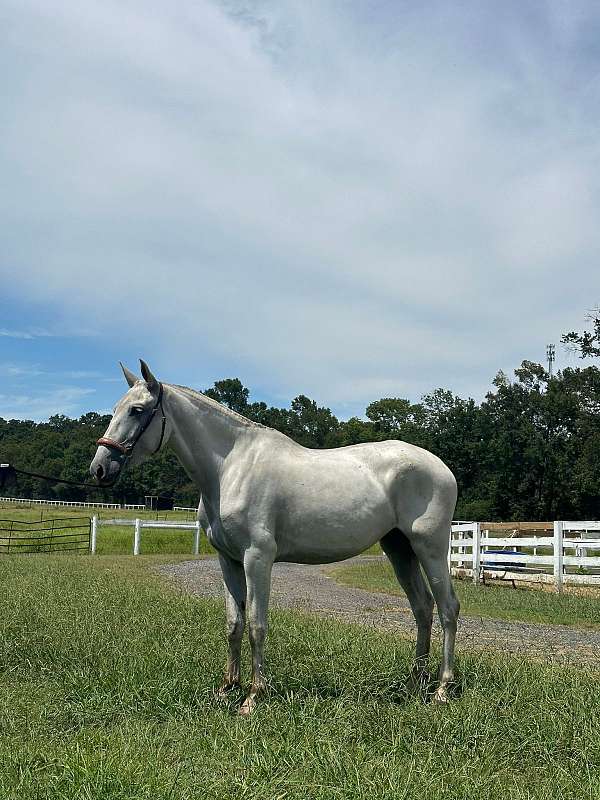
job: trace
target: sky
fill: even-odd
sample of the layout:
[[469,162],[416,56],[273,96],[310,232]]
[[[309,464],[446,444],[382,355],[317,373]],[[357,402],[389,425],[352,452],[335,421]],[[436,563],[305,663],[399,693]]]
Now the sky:
[[557,368],[580,364],[558,344],[563,333],[584,328],[586,313],[600,303],[600,6],[593,2],[338,0],[179,0],[175,4],[154,0],[0,0],[0,417],[43,420],[56,413],[77,416],[90,410],[107,412],[126,388],[117,361],[135,370],[141,356],[160,379],[201,389],[224,377],[239,377],[256,398],[281,407],[302,392],[346,419],[382,396],[413,399],[440,386],[481,401],[499,368],[509,373],[524,359],[544,361],[546,343],[557,343]]

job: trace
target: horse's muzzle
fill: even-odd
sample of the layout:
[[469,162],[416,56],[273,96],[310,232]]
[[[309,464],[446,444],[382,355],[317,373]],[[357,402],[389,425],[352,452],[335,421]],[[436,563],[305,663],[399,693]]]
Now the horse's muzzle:
[[121,457],[115,455],[113,451],[104,446],[100,446],[97,451],[90,465],[90,473],[97,483],[103,487],[108,487],[113,486],[120,474],[123,466],[123,461]]

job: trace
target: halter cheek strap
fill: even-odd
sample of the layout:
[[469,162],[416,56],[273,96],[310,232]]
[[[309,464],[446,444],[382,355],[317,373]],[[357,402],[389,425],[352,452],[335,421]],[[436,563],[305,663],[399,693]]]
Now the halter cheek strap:
[[159,407],[162,415],[161,433],[158,445],[151,455],[153,455],[159,451],[162,445],[164,437],[166,423],[166,419],[163,406],[163,386],[161,382],[157,401],[150,414],[147,420],[140,428],[132,442],[128,443],[121,443],[107,437],[102,437],[97,440],[96,444],[101,445],[115,449],[121,453],[127,458],[131,457],[135,446],[145,431],[151,423]]

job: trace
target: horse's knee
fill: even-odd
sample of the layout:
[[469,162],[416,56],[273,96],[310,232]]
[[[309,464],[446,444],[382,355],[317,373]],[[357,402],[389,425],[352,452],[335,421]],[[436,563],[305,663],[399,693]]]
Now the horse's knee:
[[460,609],[460,602],[453,590],[450,597],[450,612],[455,621],[457,620],[459,615]]
[[454,607],[454,613],[457,618],[460,612],[460,602],[457,596],[456,596],[454,592],[452,594],[452,600]]
[[441,624],[443,628],[451,628],[456,629],[460,610],[460,603],[453,591],[452,593],[442,605],[438,609]]
[[240,614],[227,620],[226,629],[227,638],[229,641],[234,642],[242,638],[244,629],[244,620],[241,614]]

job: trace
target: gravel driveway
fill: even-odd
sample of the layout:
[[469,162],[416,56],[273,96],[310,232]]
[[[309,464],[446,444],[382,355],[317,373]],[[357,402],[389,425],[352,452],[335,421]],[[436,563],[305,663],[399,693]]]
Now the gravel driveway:
[[[398,632],[402,636],[414,638],[416,631],[414,620],[406,598],[339,585],[324,574],[325,566],[281,563],[273,565],[272,605],[365,625],[379,629]],[[526,655],[538,659],[600,666],[600,631],[574,628],[562,625],[522,623],[461,615],[456,647],[463,650],[474,649],[494,649],[509,653]],[[159,571],[193,594],[208,597],[222,597],[223,593],[219,564],[216,558],[209,557],[160,567]],[[434,636],[441,635],[437,617],[434,622]]]

